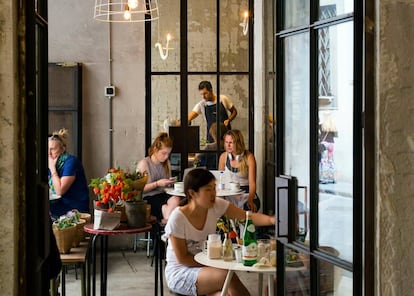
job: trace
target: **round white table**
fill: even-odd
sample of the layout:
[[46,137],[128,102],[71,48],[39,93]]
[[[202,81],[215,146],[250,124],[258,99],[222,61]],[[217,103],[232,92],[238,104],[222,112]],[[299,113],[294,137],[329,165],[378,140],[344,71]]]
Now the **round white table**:
[[209,259],[206,253],[202,252],[196,254],[194,258],[197,262],[206,266],[229,270],[228,271],[221,293],[222,296],[227,295],[227,291],[233,275],[237,271],[242,271],[253,272],[258,273],[259,278],[258,295],[262,295],[263,279],[263,274],[266,274],[268,277],[268,296],[274,296],[274,284],[273,275],[276,275],[276,267],[261,267],[245,266],[241,263],[237,263],[235,260],[231,261],[225,261],[221,259]]

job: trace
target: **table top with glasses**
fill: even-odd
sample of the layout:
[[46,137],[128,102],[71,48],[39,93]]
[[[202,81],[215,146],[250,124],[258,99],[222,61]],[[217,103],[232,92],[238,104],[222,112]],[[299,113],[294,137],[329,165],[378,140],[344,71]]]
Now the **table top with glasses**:
[[194,256],[195,261],[206,266],[229,270],[228,271],[221,293],[222,296],[227,295],[227,291],[231,281],[232,277],[236,271],[242,271],[253,272],[258,273],[259,277],[258,286],[258,295],[262,295],[263,281],[263,274],[266,274],[268,277],[268,296],[274,296],[274,284],[273,275],[276,275],[276,267],[271,266],[265,267],[244,266],[243,264],[235,261],[225,261],[222,259],[209,259],[206,252],[200,252]]

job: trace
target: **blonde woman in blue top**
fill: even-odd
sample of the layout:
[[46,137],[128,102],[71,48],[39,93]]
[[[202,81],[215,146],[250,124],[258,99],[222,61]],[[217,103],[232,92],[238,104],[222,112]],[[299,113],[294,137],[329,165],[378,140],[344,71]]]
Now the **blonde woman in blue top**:
[[74,156],[69,154],[66,150],[68,133],[67,129],[63,129],[54,132],[48,139],[48,165],[49,169],[48,173],[49,179],[49,185],[50,191],[58,196],[62,196],[59,199],[50,201],[50,212],[53,220],[73,209],[76,209],[81,212],[89,212],[89,191],[83,166],[79,159]]

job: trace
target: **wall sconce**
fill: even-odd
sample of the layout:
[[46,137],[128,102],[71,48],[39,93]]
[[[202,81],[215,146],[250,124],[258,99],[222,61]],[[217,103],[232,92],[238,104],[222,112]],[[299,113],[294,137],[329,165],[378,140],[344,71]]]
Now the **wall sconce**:
[[244,12],[242,23],[241,21],[240,25],[242,28],[243,35],[246,36],[248,32],[248,25],[249,21],[248,23],[249,12],[247,11]]
[[[171,35],[167,33],[166,40],[167,38],[166,47],[162,47],[161,43],[158,43],[160,42],[155,43],[155,48],[157,48],[159,49],[159,53],[162,60],[166,60],[168,56],[169,52],[170,49],[174,49],[173,48],[169,48],[169,42],[171,39]],[[164,52],[165,49],[165,54]]]

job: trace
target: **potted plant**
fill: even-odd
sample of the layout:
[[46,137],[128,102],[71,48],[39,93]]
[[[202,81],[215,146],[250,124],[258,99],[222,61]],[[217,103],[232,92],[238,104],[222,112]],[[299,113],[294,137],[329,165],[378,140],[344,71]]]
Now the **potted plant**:
[[145,226],[146,222],[146,201],[142,201],[142,192],[145,185],[148,179],[148,174],[139,172],[135,172],[133,173],[125,173],[125,182],[129,184],[138,194],[130,194],[128,193],[121,196],[122,200],[124,201],[127,224],[130,227],[134,227],[139,228]]
[[[110,168],[105,176],[92,179],[89,186],[93,188],[93,192],[97,195],[97,199],[95,202],[95,216],[107,216],[112,213],[119,213],[115,210],[117,205],[127,204],[127,202],[133,202],[142,201],[142,190],[146,183],[148,177],[146,173],[135,172],[133,173],[127,172],[118,167],[119,168]],[[94,228],[108,229],[108,227],[113,227],[113,225],[103,225],[95,219]],[[127,224],[128,222],[128,215],[127,217]]]
[[72,217],[64,215],[54,222],[52,226],[53,232],[55,236],[58,249],[60,253],[64,254],[69,252],[74,242],[77,231],[76,225]]

